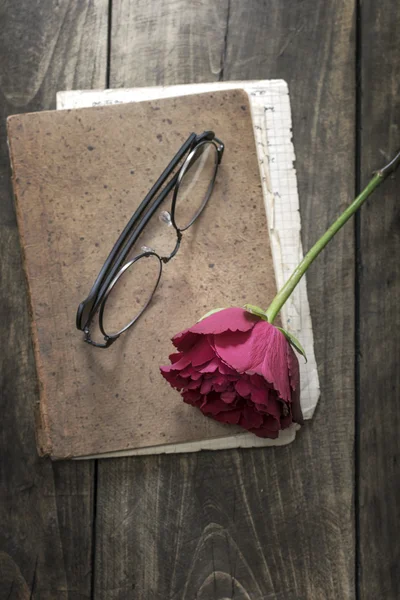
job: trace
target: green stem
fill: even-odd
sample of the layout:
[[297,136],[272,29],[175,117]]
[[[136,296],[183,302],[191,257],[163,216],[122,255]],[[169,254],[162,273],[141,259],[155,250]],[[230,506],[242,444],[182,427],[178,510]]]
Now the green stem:
[[269,307],[265,312],[269,322],[273,322],[283,305],[287,300],[300,280],[311,264],[328,243],[341,228],[362,205],[372,193],[386,178],[390,174],[394,172],[400,163],[400,151],[385,167],[384,167],[377,172],[365,188],[353,202],[339,217],[309,251],[294,271],[288,280],[272,301]]

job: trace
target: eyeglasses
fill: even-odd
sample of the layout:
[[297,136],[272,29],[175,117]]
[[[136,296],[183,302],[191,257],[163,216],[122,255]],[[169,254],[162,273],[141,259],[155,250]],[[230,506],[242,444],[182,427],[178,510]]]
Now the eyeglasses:
[[[76,327],[84,333],[84,341],[96,347],[108,348],[126,331],[136,322],[150,304],[161,278],[163,264],[167,263],[175,256],[179,249],[183,232],[191,227],[203,211],[212,193],[219,165],[223,157],[224,145],[211,130],[198,135],[191,134],[147,194],[120,235],[99,273],[86,299],[79,305],[76,317]],[[176,233],[176,241],[174,249],[166,256],[161,256],[151,248],[145,246],[141,248],[141,253],[127,261],[130,252],[152,217],[172,191],[171,212],[163,211],[160,216],[161,220],[173,227]],[[116,331],[112,331],[110,315],[116,310],[113,304],[117,289],[128,276],[137,284],[134,293],[130,296],[132,303],[132,313],[127,321],[123,325],[119,324]],[[98,312],[98,325],[105,341],[100,343],[92,339],[90,328]]]

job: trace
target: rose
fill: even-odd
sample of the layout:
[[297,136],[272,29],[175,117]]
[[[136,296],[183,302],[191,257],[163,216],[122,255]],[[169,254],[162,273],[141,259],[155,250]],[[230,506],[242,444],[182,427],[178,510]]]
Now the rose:
[[297,358],[291,346],[305,356],[304,351],[299,342],[291,333],[273,325],[274,320],[304,274],[315,259],[333,237],[375,190],[400,164],[400,151],[392,160],[376,173],[364,189],[337,219],[307,253],[265,311],[259,307],[247,304],[247,310],[236,308],[214,311],[190,328],[175,336],[172,340],[179,352],[170,356],[172,365],[161,367],[161,372],[170,384],[181,392],[185,402],[197,407],[206,415],[225,423],[238,424],[259,436],[275,438],[293,422],[302,423],[302,417],[299,396],[299,368]]
[[224,423],[237,424],[260,437],[277,438],[280,430],[290,427],[292,422],[302,423],[299,393],[299,367],[297,357],[282,331],[259,317],[241,308],[228,308],[213,313],[186,330],[174,336],[173,341],[179,352],[170,356],[171,365],[161,367],[161,373],[168,382],[180,392],[185,402],[199,408],[203,414]]

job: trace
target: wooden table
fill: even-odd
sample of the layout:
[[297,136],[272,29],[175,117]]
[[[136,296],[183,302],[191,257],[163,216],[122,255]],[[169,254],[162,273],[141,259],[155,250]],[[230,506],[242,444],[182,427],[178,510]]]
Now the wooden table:
[[11,193],[4,118],[8,114],[54,108],[57,90],[167,84],[236,79],[285,78],[291,93],[304,248],[309,247],[353,197],[375,168],[381,166],[400,144],[400,3],[389,0],[90,0],[0,0],[1,191],[0,330],[1,347],[0,600],[76,600],[86,598],[114,600],[326,600],[397,600],[400,596],[400,464],[399,341],[400,175],[385,183],[352,223],[343,229],[309,272],[308,282],[322,395],[315,417],[290,447],[51,464],[37,457],[34,438],[33,411],[37,389],[18,236]]

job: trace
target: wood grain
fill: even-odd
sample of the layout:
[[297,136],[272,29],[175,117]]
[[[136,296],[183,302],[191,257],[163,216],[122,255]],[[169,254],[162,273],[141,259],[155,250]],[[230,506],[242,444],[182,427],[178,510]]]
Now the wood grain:
[[213,2],[206,0],[197,0],[193,2],[185,0],[114,0],[112,4],[112,27],[110,65],[110,87],[126,87],[217,81],[222,77],[225,43],[226,27],[228,18],[229,0],[220,0]]
[[[396,173],[362,209],[360,215],[359,282],[360,364],[359,413],[359,492],[360,567],[359,572],[360,600],[371,600],[378,597],[393,600],[400,597],[400,548],[398,541],[400,534],[399,508],[400,486],[400,408],[399,404],[400,376],[399,368],[400,344],[398,333],[400,326],[399,304],[400,300],[400,215],[399,196],[400,172]],[[400,6],[387,2],[376,3],[368,0],[362,3],[361,19],[361,84],[362,88],[361,125],[361,178],[364,185],[370,178],[373,170],[383,165],[400,147],[400,43],[398,32],[400,21]]]
[[90,597],[93,488],[93,464],[60,464],[52,467],[50,461],[38,460],[34,438],[33,408],[38,396],[28,318],[25,288],[12,196],[9,181],[9,171],[4,122],[8,114],[54,107],[56,90],[75,87],[103,86],[106,74],[107,4],[104,0],[59,3],[53,0],[7,0],[0,3],[0,96],[1,100],[0,177],[1,210],[0,215],[0,334],[3,341],[0,376],[2,424],[0,442],[0,551],[0,597],[10,599],[73,600]]
[[[346,228],[310,272],[308,282],[322,390],[320,405],[312,424],[306,427],[291,447],[263,450],[203,452],[196,455],[166,456],[99,461],[96,543],[96,599],[127,598],[161,600],[281,599],[285,600],[354,598],[353,430],[354,402],[354,244],[352,227]],[[303,243],[307,249],[354,195],[354,99],[355,85],[354,2],[271,2],[231,0],[226,13],[226,44],[219,46],[221,68],[219,76],[227,79],[281,77],[288,80],[291,92],[303,228]],[[157,16],[161,23],[160,2],[147,2],[144,14],[133,3],[121,2],[113,5],[113,46],[125,49],[111,56],[111,83],[142,85],[211,79],[207,45],[202,34],[207,31],[212,2],[196,2],[189,13],[183,8],[177,17],[177,2],[162,2],[162,17],[168,22],[179,18],[179,28],[170,30],[168,44],[173,49],[167,59],[152,28]],[[139,40],[119,33],[117,25],[127,20],[141,19],[141,27],[150,32]],[[203,44],[195,56],[190,48],[201,39]],[[139,61],[153,66],[145,72]]]

